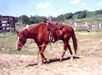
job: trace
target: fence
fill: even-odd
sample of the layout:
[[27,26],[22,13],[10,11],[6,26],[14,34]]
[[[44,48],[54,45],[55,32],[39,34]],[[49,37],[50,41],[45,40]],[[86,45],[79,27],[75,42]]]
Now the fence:
[[15,21],[14,17],[10,16],[2,16],[2,18],[0,20],[0,32],[11,32],[15,30]]
[[79,30],[82,31],[95,31],[102,30],[102,21],[92,21],[84,22],[86,21],[80,22],[82,21],[78,22],[80,21],[75,22],[74,20],[73,24],[70,25],[74,28],[75,31]]

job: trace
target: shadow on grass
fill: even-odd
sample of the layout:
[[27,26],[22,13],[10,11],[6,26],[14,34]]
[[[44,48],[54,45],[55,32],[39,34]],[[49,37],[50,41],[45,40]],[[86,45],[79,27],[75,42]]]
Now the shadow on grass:
[[[55,59],[51,59],[47,62],[43,62],[42,64],[48,64],[56,62],[61,62],[68,60],[70,60],[71,57],[66,57],[68,58],[63,58],[62,61],[59,61],[61,60],[57,58]],[[29,64],[25,67],[29,67],[38,65],[38,63],[33,63],[35,64]],[[73,57],[73,59],[80,59],[80,57]]]

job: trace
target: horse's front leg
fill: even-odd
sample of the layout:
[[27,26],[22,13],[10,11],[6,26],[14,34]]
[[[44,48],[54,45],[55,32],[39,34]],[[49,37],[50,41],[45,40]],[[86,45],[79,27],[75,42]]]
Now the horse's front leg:
[[41,56],[42,63],[47,61],[47,58],[45,58],[44,54],[43,54],[45,49],[47,45],[46,44],[42,44],[44,45],[39,46],[39,51],[41,52],[39,52]]

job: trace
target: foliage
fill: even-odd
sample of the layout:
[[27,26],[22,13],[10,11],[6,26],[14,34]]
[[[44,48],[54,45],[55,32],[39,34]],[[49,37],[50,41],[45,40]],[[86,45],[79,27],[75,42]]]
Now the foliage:
[[17,17],[15,17],[15,22],[17,22],[19,18]]
[[73,15],[72,13],[67,13],[63,16],[65,16],[65,19],[70,19],[74,16]]
[[96,10],[96,12],[95,10],[96,14],[102,14],[102,10]]
[[58,21],[64,21],[64,15],[62,14],[56,17],[57,22]]
[[2,14],[1,16],[0,14],[0,20],[1,18]]
[[44,21],[44,19],[47,17],[41,16],[36,16],[36,20],[35,24],[37,22],[38,23]]
[[[84,10],[82,11],[77,11],[74,13],[67,13],[59,15],[56,17],[52,17],[54,21],[62,21],[72,19],[72,18],[75,19],[90,18],[92,18],[97,16],[98,14],[99,16],[102,15],[102,10],[100,9],[101,10],[91,11]],[[37,15],[28,17],[27,15],[22,15],[18,17],[15,17],[15,22],[20,21],[18,20],[22,21],[23,24],[30,24],[42,22],[46,17],[44,16],[39,16]],[[3,15],[0,15],[0,19],[1,17]]]
[[22,20],[23,24],[29,24],[38,23],[43,21],[45,17],[41,16],[36,16],[38,15],[34,16],[31,16],[29,17],[25,15],[21,15],[23,16],[20,16],[18,20]]
[[95,12],[86,12],[86,18],[92,18],[96,16]]
[[79,14],[78,15],[78,19],[81,19],[86,17],[86,12],[82,11],[84,12],[82,12]]
[[29,24],[29,17],[25,15],[23,15],[19,17],[22,21],[24,25],[25,24]]

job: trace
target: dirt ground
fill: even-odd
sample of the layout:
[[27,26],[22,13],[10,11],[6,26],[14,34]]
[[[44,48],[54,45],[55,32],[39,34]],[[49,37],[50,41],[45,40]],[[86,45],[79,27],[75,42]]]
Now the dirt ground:
[[[35,56],[25,55],[13,55],[5,54],[1,54],[0,57],[0,75],[102,75],[102,57],[96,56],[98,55],[94,56],[84,56],[78,59],[74,59],[73,61],[69,60],[69,58],[64,58],[66,59],[61,62],[59,62],[59,59],[54,59],[50,60],[50,63],[41,65],[37,64],[37,60],[36,56],[34,57]],[[102,55],[102,52],[101,53]]]
[[[97,39],[94,39],[94,37],[93,38],[88,38],[87,40],[86,38],[78,39],[79,48],[78,48],[78,54],[80,56],[80,58],[74,58],[74,60],[70,60],[70,55],[69,55],[69,52],[66,53],[65,57],[64,57],[64,60],[61,62],[59,61],[59,58],[60,57],[63,50],[62,45],[59,46],[57,42],[57,46],[55,46],[55,47],[53,45],[50,47],[46,49],[45,54],[46,57],[48,57],[50,60],[49,63],[41,65],[37,63],[39,62],[39,60],[37,55],[24,55],[22,54],[22,55],[17,55],[17,54],[3,54],[3,53],[0,54],[0,75],[102,75],[102,42],[100,42],[100,39],[97,38]],[[30,52],[34,52],[32,51],[32,48],[31,48],[33,46],[31,45],[31,47],[28,48],[31,49]],[[54,48],[51,48],[51,47],[54,47]],[[59,50],[61,49],[62,51]],[[55,47],[57,47],[57,48],[55,48]],[[52,51],[51,49],[53,49]],[[99,42],[99,44],[98,43]],[[56,50],[56,49],[58,49]],[[85,34],[84,34],[85,35]],[[56,45],[56,44],[55,44]],[[58,47],[59,47],[59,48]],[[61,48],[60,47],[61,47]],[[50,50],[51,50],[51,51]]]

